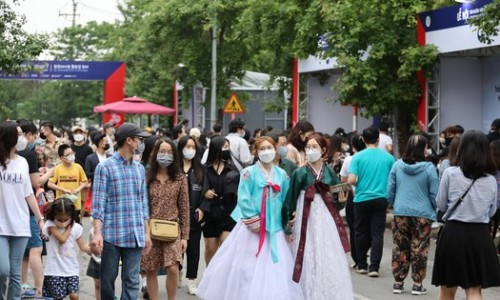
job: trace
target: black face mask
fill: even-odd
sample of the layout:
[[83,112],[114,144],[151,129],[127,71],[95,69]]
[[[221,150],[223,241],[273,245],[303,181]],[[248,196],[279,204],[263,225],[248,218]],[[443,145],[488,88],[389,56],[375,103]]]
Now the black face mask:
[[109,143],[108,145],[107,143],[103,148],[105,151],[109,149],[110,147]]
[[230,150],[222,150],[220,156],[222,160],[226,161],[230,159],[231,157]]
[[453,138],[454,137],[446,137],[445,140],[445,145],[448,146],[449,146]]
[[46,139],[46,135],[42,132],[40,132],[39,137],[44,140]]

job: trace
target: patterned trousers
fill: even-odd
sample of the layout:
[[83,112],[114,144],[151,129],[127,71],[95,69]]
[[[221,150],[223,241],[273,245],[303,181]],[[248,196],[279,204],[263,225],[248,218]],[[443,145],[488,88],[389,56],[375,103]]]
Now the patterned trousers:
[[426,218],[417,217],[395,216],[392,223],[393,238],[392,259],[392,270],[394,278],[396,282],[403,282],[407,276],[411,265],[412,269],[412,278],[415,283],[422,283],[426,275],[427,263],[430,244],[431,225],[432,221]]

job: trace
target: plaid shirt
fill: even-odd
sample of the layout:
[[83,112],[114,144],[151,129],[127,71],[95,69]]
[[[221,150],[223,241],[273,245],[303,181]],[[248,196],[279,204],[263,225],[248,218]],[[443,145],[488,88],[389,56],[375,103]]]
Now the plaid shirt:
[[103,221],[102,230],[103,240],[117,246],[127,248],[144,247],[145,238],[144,234],[145,228],[145,223],[149,218],[149,212],[146,181],[145,178],[145,169],[140,163],[127,161],[116,152],[111,157],[97,165],[94,176],[93,184],[92,205],[92,218]]

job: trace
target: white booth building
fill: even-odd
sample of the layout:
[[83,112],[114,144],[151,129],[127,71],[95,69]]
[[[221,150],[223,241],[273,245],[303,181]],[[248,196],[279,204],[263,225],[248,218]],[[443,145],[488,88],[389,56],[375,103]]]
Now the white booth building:
[[372,118],[369,119],[361,117],[361,110],[349,105],[343,105],[337,102],[338,96],[338,92],[334,90],[334,84],[341,74],[341,69],[337,63],[336,59],[320,59],[311,55],[308,59],[299,60],[295,75],[298,79],[299,98],[298,101],[298,119],[306,119],[314,125],[316,131],[333,134],[338,127],[342,127],[346,132],[355,131],[362,132],[363,129],[372,125]]
[[472,3],[466,3],[418,14],[418,40],[421,45],[428,44],[436,45],[439,51],[439,61],[435,68],[434,76],[423,83],[424,91],[418,114],[419,125],[430,133],[436,135],[447,127],[459,124],[467,130],[478,130],[488,132],[492,121],[500,116],[500,38],[496,38],[491,44],[481,43],[478,38],[479,32],[467,23],[468,20],[481,14],[485,6],[492,0],[479,0]]

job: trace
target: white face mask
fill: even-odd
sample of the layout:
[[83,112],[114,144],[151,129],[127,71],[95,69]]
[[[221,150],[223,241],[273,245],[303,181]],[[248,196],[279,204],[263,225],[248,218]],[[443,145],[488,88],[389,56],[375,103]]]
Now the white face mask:
[[186,160],[192,160],[194,157],[196,153],[196,151],[192,149],[183,149],[183,155]]
[[276,153],[277,152],[273,149],[266,149],[268,150],[263,150],[258,152],[258,155],[261,162],[266,163],[266,164],[271,162],[274,160]]
[[75,134],[73,137],[76,142],[79,142],[84,140],[84,135],[82,134]]
[[28,142],[24,135],[20,135],[22,136],[19,136],[16,144],[15,147],[16,150],[19,151],[25,150],[26,146],[27,146]]
[[317,162],[320,158],[321,160],[321,151],[316,149],[312,149],[310,150],[306,150],[306,157],[307,161],[312,163]]

